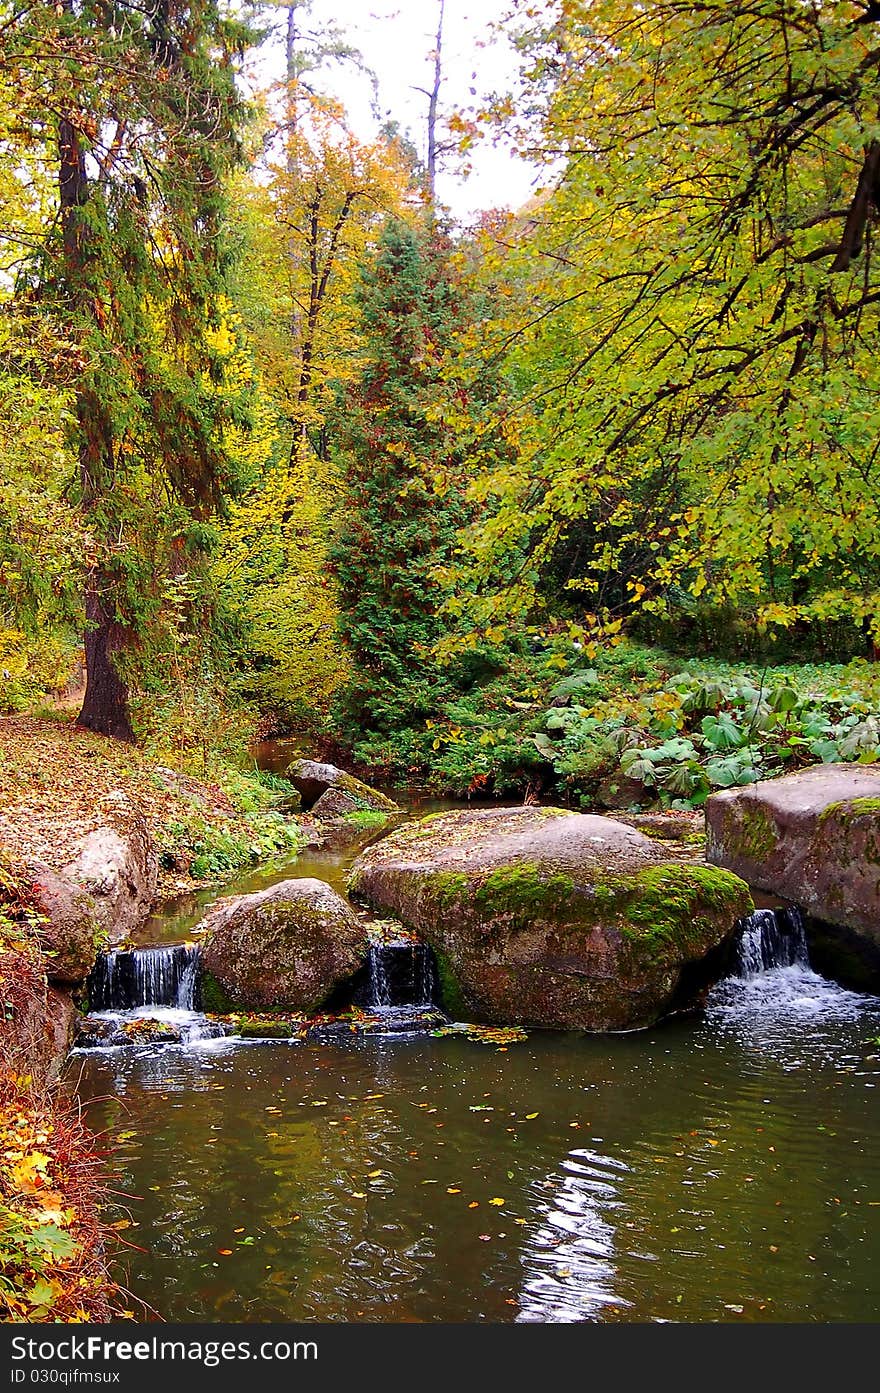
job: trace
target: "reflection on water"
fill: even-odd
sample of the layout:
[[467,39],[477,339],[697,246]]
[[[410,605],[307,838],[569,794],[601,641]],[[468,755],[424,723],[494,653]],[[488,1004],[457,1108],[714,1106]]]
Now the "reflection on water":
[[[615,1291],[616,1274],[614,1212],[622,1207],[617,1188],[621,1173],[630,1170],[626,1163],[590,1150],[576,1149],[561,1162],[561,1175],[535,1183],[536,1211],[545,1217],[525,1245],[522,1259],[525,1273],[518,1319],[525,1322],[573,1322],[600,1318],[609,1305],[618,1312],[628,1305]],[[541,1190],[551,1190],[552,1198],[548,1201]]]
[[456,1039],[359,1040],[347,1045],[237,1045],[217,1039],[190,1047],[78,1056],[72,1065],[93,1126],[118,1136],[118,1188],[129,1194],[127,1239],[137,1245],[120,1260],[130,1289],[171,1320],[550,1321],[692,1320],[875,1321],[880,1313],[880,1148],[878,1144],[878,1001],[844,993],[801,968],[768,972],[760,990],[744,981],[717,990],[704,1022],[680,1021],[641,1034],[602,1038],[542,1032],[504,1051]]

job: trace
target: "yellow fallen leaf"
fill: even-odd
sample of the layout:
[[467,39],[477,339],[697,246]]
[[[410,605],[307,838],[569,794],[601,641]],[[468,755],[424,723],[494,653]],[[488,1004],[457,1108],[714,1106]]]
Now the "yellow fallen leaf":
[[366,1198],[366,1192],[352,1192],[352,1197],[360,1199]]
[[475,1201],[469,1203],[468,1208],[473,1209],[479,1206],[479,1202]]
[[501,1197],[494,1197],[489,1200],[490,1204],[494,1206],[503,1206],[506,1202],[505,1198]]
[[381,1177],[383,1174],[383,1170],[375,1170],[368,1173],[368,1178],[372,1179]]
[[110,1224],[109,1227],[114,1230],[119,1231],[126,1229],[131,1226],[131,1221],[128,1219],[121,1219],[123,1220],[116,1221]]
[[522,1226],[527,1224],[527,1220],[524,1218],[516,1218],[514,1221],[516,1224]]
[[460,1188],[452,1187],[447,1187],[447,1193],[452,1194],[460,1194],[461,1192]]
[[539,1112],[534,1112],[526,1115],[526,1120],[533,1120],[539,1116]]

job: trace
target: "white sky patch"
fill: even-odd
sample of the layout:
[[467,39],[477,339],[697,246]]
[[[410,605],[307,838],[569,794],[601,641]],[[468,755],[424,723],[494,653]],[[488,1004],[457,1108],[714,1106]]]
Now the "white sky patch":
[[[345,102],[354,131],[363,141],[373,138],[382,122],[395,119],[425,157],[427,97],[416,89],[430,87],[438,11],[437,0],[417,0],[399,4],[387,0],[313,0],[312,23],[335,22],[378,77],[378,121],[373,111],[371,83],[350,64],[332,65],[321,85]],[[479,108],[490,93],[515,89],[519,59],[504,34],[492,33],[492,25],[503,18],[508,0],[446,0],[441,108],[446,115],[459,108],[466,114]],[[462,158],[456,154],[445,157],[437,179],[438,198],[464,223],[482,210],[518,207],[528,200],[541,180],[539,172],[503,145],[480,140],[465,157],[473,168],[468,178],[461,175]],[[259,71],[279,79],[283,70],[283,34],[279,31],[259,56]]]

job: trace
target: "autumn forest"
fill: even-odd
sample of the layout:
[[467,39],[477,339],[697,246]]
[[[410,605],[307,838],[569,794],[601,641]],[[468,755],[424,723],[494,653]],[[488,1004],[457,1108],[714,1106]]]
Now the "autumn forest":
[[[878,1209],[838,1208],[852,1178],[842,1151],[797,1156],[819,1195],[778,1235],[781,1183],[757,1133],[852,1138],[861,1158],[860,1094],[793,1083],[807,1036],[836,1061],[877,1036],[880,778],[880,5],[873,0],[557,0],[422,0],[422,54],[400,57],[400,108],[330,0],[0,0],[0,989],[0,1094],[19,1118],[0,1134],[15,1180],[0,1182],[2,1314],[11,1319],[448,1320],[876,1320],[880,1291],[856,1255],[815,1291],[824,1250],[859,1254]],[[708,1242],[700,1284],[687,1271],[676,1195],[695,1167],[714,1223],[712,1155],[744,1210]],[[173,1087],[192,1091],[192,1112],[168,1120],[164,1078],[143,1066],[123,1117],[115,1058],[209,1040],[215,1055],[179,1048]],[[190,1251],[163,1199],[171,1180],[142,1136],[159,1134],[192,1171],[205,1248]],[[390,1269],[367,1216],[374,1193],[439,1239],[429,1255],[401,1240]],[[120,1148],[107,1170],[82,1119],[58,1095],[69,1042],[91,1060],[76,1095]],[[301,1043],[302,1074],[246,1073],[255,1051],[219,1051],[228,1037]],[[421,1042],[389,1054],[392,1083],[378,1088],[365,1037],[416,1012]],[[284,890],[301,976],[260,949],[267,903]],[[591,1197],[621,1184],[615,1166],[639,1176],[626,1250],[615,1268],[615,1215]],[[128,1289],[107,1256],[107,1216],[140,1227]],[[716,1062],[730,1114],[703,1113],[703,1051]],[[530,172],[527,196],[498,197],[504,160]],[[206,1089],[259,1102],[257,1132]],[[586,1145],[600,1110],[625,1162]],[[358,1037],[337,1113],[317,1046],[344,1074]],[[459,101],[464,10],[470,13],[469,99]],[[672,1063],[644,1043],[673,1014]],[[581,1217],[560,1239],[547,1188]],[[640,1171],[638,1117],[665,1171]],[[635,1264],[637,1245],[664,1253],[657,1282]],[[215,1194],[201,1196],[198,1178],[225,1146]],[[109,1177],[143,1207],[107,1209]],[[503,81],[482,55],[494,43],[506,53]],[[393,1129],[412,1130],[410,1150],[387,1150]],[[359,1278],[345,1264],[358,1241],[367,1255]],[[753,1123],[753,1080],[770,1109]],[[852,1194],[876,1181],[865,1158]]]

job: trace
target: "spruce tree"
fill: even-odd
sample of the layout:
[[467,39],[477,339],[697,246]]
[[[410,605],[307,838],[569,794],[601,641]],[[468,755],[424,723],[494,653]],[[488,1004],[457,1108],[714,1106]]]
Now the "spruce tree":
[[[46,295],[70,330],[78,357],[73,435],[79,463],[77,494],[95,548],[85,597],[87,684],[80,724],[104,734],[133,739],[124,661],[162,607],[162,572],[173,574],[205,545],[206,521],[236,485],[222,439],[232,400],[224,388],[224,356],[218,332],[228,253],[224,232],[224,178],[238,160],[245,108],[236,90],[232,55],[250,36],[238,25],[223,18],[216,0],[158,0],[143,6],[105,0],[63,0],[49,21],[37,8],[33,38],[45,40],[46,23],[65,61],[49,105],[56,115],[58,224],[45,249],[43,275]],[[29,37],[24,19],[16,36],[26,52]],[[52,121],[51,111],[35,109],[34,123]]]
[[438,669],[430,650],[442,631],[438,611],[444,597],[435,572],[449,561],[465,516],[462,448],[448,419],[454,388],[443,376],[444,356],[465,312],[463,298],[452,271],[448,239],[432,220],[422,227],[390,218],[383,229],[375,261],[363,271],[359,295],[363,341],[358,375],[344,402],[339,433],[344,463],[344,505],[332,555],[339,589],[340,629],[353,659],[354,677],[342,695],[339,714],[343,730],[350,735],[366,729],[386,733],[434,711],[450,680]]

